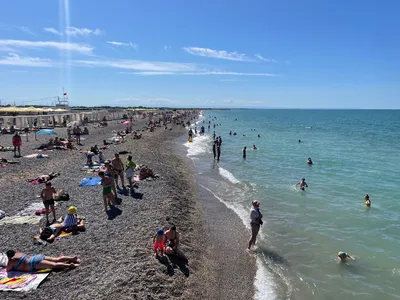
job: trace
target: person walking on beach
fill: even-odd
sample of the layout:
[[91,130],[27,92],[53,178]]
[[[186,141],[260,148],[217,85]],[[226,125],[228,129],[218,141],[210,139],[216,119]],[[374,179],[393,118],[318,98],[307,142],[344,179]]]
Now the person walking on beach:
[[16,152],[18,149],[18,157],[21,157],[20,147],[22,143],[22,140],[20,135],[16,132],[12,139],[12,141],[14,148],[13,153],[14,151],[14,157],[17,157]]
[[263,216],[260,211],[260,201],[256,200],[252,200],[252,207],[250,211],[250,215],[251,223],[250,221],[251,229],[251,235],[250,239],[248,243],[248,248],[246,249],[250,250],[252,246],[254,246],[261,226],[264,222],[262,220]]
[[213,151],[214,161],[216,158],[216,150],[217,144],[215,140],[213,143]]
[[131,194],[133,194],[134,193],[133,182],[134,171],[136,167],[136,164],[132,161],[132,157],[133,156],[129,155],[125,166],[126,176],[128,181]]
[[123,172],[124,166],[121,159],[120,158],[118,153],[115,153],[115,156],[111,163],[113,168],[115,184],[119,189],[118,182],[118,177],[120,177],[121,182],[123,189],[125,189],[124,180],[124,174]]
[[217,143],[216,142],[217,152],[217,161],[221,160],[220,159],[221,151],[221,146]]
[[246,145],[243,149],[243,159],[246,159]]
[[56,218],[55,210],[54,205],[55,205],[54,198],[54,194],[56,194],[56,190],[52,186],[51,182],[46,182],[45,188],[42,190],[41,194],[41,198],[45,207],[46,215],[46,220],[47,224],[51,224],[49,222],[48,214],[49,216],[49,209],[50,209],[53,215],[53,223],[55,222]]
[[[113,182],[111,177],[105,176],[105,173],[101,171],[99,172],[99,176],[101,179],[101,184],[103,187],[103,195],[104,207],[104,211],[107,212],[108,204],[113,205],[111,206],[115,205],[115,198],[112,191],[113,189]],[[109,201],[110,199],[110,203]]]
[[78,125],[75,130],[75,134],[76,140],[78,145],[81,145],[81,137],[82,131]]

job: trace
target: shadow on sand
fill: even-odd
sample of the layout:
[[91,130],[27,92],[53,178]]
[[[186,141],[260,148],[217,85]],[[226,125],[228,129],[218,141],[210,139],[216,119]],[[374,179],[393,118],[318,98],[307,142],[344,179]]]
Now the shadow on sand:
[[113,220],[118,216],[122,214],[122,210],[121,210],[118,208],[114,206],[113,206],[107,211],[108,219],[109,220]]
[[190,271],[187,266],[187,262],[183,259],[175,255],[165,255],[161,257],[159,255],[157,258],[159,262],[167,267],[166,272],[169,276],[173,276],[175,273],[175,268],[179,268],[180,271],[187,277],[189,277],[190,273]]

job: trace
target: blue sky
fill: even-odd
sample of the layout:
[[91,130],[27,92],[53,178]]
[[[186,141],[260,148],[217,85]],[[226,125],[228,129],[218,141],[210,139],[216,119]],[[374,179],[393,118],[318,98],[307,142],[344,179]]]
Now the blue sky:
[[400,8],[399,1],[338,0],[334,1],[307,0],[297,1],[243,1],[239,0],[197,1],[143,1],[125,0],[111,1],[45,0],[39,1],[3,0],[0,12],[0,99],[3,103],[30,104],[50,104],[54,96],[61,96],[63,86],[68,93],[71,105],[131,105],[193,107],[259,107],[294,108],[400,108],[400,19],[397,15]]

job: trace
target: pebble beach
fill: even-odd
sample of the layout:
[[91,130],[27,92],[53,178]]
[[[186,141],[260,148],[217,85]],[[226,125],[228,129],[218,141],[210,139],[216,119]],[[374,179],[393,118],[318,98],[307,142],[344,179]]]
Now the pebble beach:
[[[11,249],[31,254],[40,253],[51,256],[57,256],[61,254],[78,256],[82,261],[78,269],[51,273],[37,290],[27,293],[2,293],[2,299],[49,299],[53,298],[70,299],[108,299],[113,296],[122,299],[213,299],[222,286],[214,285],[220,263],[212,260],[217,256],[206,257],[212,252],[211,244],[224,234],[211,236],[205,231],[211,224],[204,213],[204,203],[201,203],[190,162],[184,156],[177,154],[177,139],[187,133],[182,126],[169,124],[167,130],[162,127],[152,132],[144,130],[145,120],[138,120],[133,127],[142,133],[142,139],[134,140],[129,135],[124,143],[110,146],[104,153],[106,159],[111,159],[118,151],[130,151],[136,165],[146,164],[160,177],[150,181],[140,181],[134,195],[119,194],[120,204],[110,217],[103,210],[101,187],[79,187],[80,179],[90,176],[83,168],[86,162],[84,151],[95,145],[102,145],[103,140],[112,136],[113,131],[123,130],[125,126],[115,121],[103,128],[89,128],[90,133],[77,149],[68,151],[57,150],[40,152],[47,154],[49,158],[13,158],[12,152],[2,152],[0,157],[21,162],[0,168],[0,183],[2,194],[0,208],[9,216],[14,216],[31,204],[40,202],[39,194],[44,185],[29,185],[27,179],[52,172],[61,174],[50,182],[54,188],[67,190],[71,200],[57,202],[56,209],[57,218],[64,215],[70,205],[76,206],[78,215],[85,217],[86,231],[46,245],[34,245],[33,238],[45,224],[45,217],[37,224],[1,224],[0,229],[1,252]],[[189,259],[188,267],[173,258],[163,263],[155,259],[152,249],[152,238],[157,228],[167,227],[176,224],[181,236],[181,248]],[[38,136],[37,142],[31,132],[28,143],[23,135],[22,156],[38,152],[34,149],[49,138]],[[1,135],[0,145],[10,145],[12,135]],[[58,137],[66,137],[66,128],[58,128]],[[253,287],[251,283],[245,293],[252,292]],[[121,155],[122,161],[126,161],[127,155]]]

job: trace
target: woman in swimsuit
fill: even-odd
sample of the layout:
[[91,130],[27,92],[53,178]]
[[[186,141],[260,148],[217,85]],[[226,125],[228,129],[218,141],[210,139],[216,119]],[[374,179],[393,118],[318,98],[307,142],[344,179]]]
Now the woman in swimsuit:
[[7,251],[8,262],[6,268],[7,271],[12,271],[33,272],[42,270],[47,269],[65,269],[79,267],[80,259],[76,257],[65,256],[53,257],[47,256],[40,254],[30,256],[21,252],[16,252],[12,250]]

